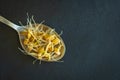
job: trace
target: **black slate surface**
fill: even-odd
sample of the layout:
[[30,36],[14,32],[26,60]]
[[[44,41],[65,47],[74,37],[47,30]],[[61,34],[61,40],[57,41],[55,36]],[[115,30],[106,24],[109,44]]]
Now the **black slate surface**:
[[43,62],[40,65],[38,61],[36,64],[31,64],[34,60],[34,58],[25,55],[17,49],[20,47],[18,36],[16,31],[5,25],[1,23],[0,24],[0,80],[120,80],[120,25],[120,0],[22,0],[13,0],[15,1],[9,0],[0,0],[0,14],[13,22],[19,25],[18,21],[20,21],[24,24],[26,24],[26,13],[28,12],[30,16],[34,14],[36,22],[40,22],[45,19],[45,24],[51,26],[53,29],[54,27],[59,34],[62,29],[64,32],[62,36],[62,37],[65,42],[67,50],[65,55],[63,59],[65,63],[49,63]]

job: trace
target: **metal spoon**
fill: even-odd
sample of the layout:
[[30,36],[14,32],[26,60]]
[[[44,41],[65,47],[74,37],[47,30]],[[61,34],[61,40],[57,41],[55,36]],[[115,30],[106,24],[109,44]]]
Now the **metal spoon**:
[[[15,32],[16,30],[19,36],[20,43],[23,49],[27,54],[28,52],[22,42],[22,38],[20,34],[21,30],[22,31],[26,29],[24,27],[26,26],[21,26],[15,24],[5,18],[1,16],[0,17],[0,22],[1,22],[9,26],[15,30]],[[58,61],[59,60],[64,56],[66,48],[64,43],[62,39],[58,34],[58,33],[54,31],[54,34],[58,36],[61,41],[62,45],[62,48],[60,53],[62,54],[60,56],[55,58],[55,59],[48,60],[40,59],[40,60],[50,62]],[[41,24],[44,28],[51,29],[53,28],[50,28],[50,27],[43,24]],[[39,59],[37,57],[30,55],[33,57],[37,59],[38,61]],[[36,24],[31,24],[34,25]],[[27,26],[29,25],[25,25]],[[29,55],[29,54],[28,53],[28,55]]]

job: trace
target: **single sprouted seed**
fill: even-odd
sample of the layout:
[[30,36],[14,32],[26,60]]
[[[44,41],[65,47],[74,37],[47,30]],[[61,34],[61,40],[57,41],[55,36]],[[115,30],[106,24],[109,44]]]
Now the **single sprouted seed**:
[[63,34],[63,30],[62,30],[59,35],[61,36]]
[[35,64],[35,62],[39,61],[36,59],[33,61],[33,64]]
[[26,29],[26,28],[22,23],[20,20],[19,23],[22,27]]
[[42,63],[40,59],[39,62],[40,65]]
[[[41,30],[39,30],[39,28],[45,21],[44,19],[40,24],[36,25],[36,27],[35,31],[37,31],[37,30],[42,31],[43,29],[43,27],[41,27]],[[33,20],[34,20],[34,19],[33,18]]]
[[18,47],[18,51],[19,50],[26,55],[28,54],[22,49]]

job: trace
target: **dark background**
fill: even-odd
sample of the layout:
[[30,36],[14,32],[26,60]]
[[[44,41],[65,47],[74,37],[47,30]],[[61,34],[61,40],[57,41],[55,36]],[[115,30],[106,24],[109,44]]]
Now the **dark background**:
[[27,56],[18,50],[18,47],[20,47],[18,36],[16,31],[5,25],[1,23],[0,24],[0,80],[120,80],[120,0],[22,0],[13,0],[15,1],[9,0],[0,0],[0,14],[10,20],[16,24],[19,24],[18,20],[19,21],[20,21],[24,24],[26,24],[26,17],[27,19],[26,13],[28,12],[30,16],[33,15],[35,16],[35,20],[40,23],[43,20],[45,20],[45,24],[55,28],[58,33],[60,33],[62,29],[64,32],[62,36],[63,39],[66,45],[66,53],[63,59],[61,59],[65,61],[62,63],[49,63],[43,62],[40,65],[38,61],[34,64],[31,63],[35,60],[31,56]]

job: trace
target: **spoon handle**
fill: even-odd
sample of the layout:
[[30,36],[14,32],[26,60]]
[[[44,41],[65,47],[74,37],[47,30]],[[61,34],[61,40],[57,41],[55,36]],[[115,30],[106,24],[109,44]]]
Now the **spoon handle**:
[[17,31],[20,26],[17,25],[13,23],[5,18],[1,16],[0,17],[0,22],[1,22],[9,26],[15,30]]

